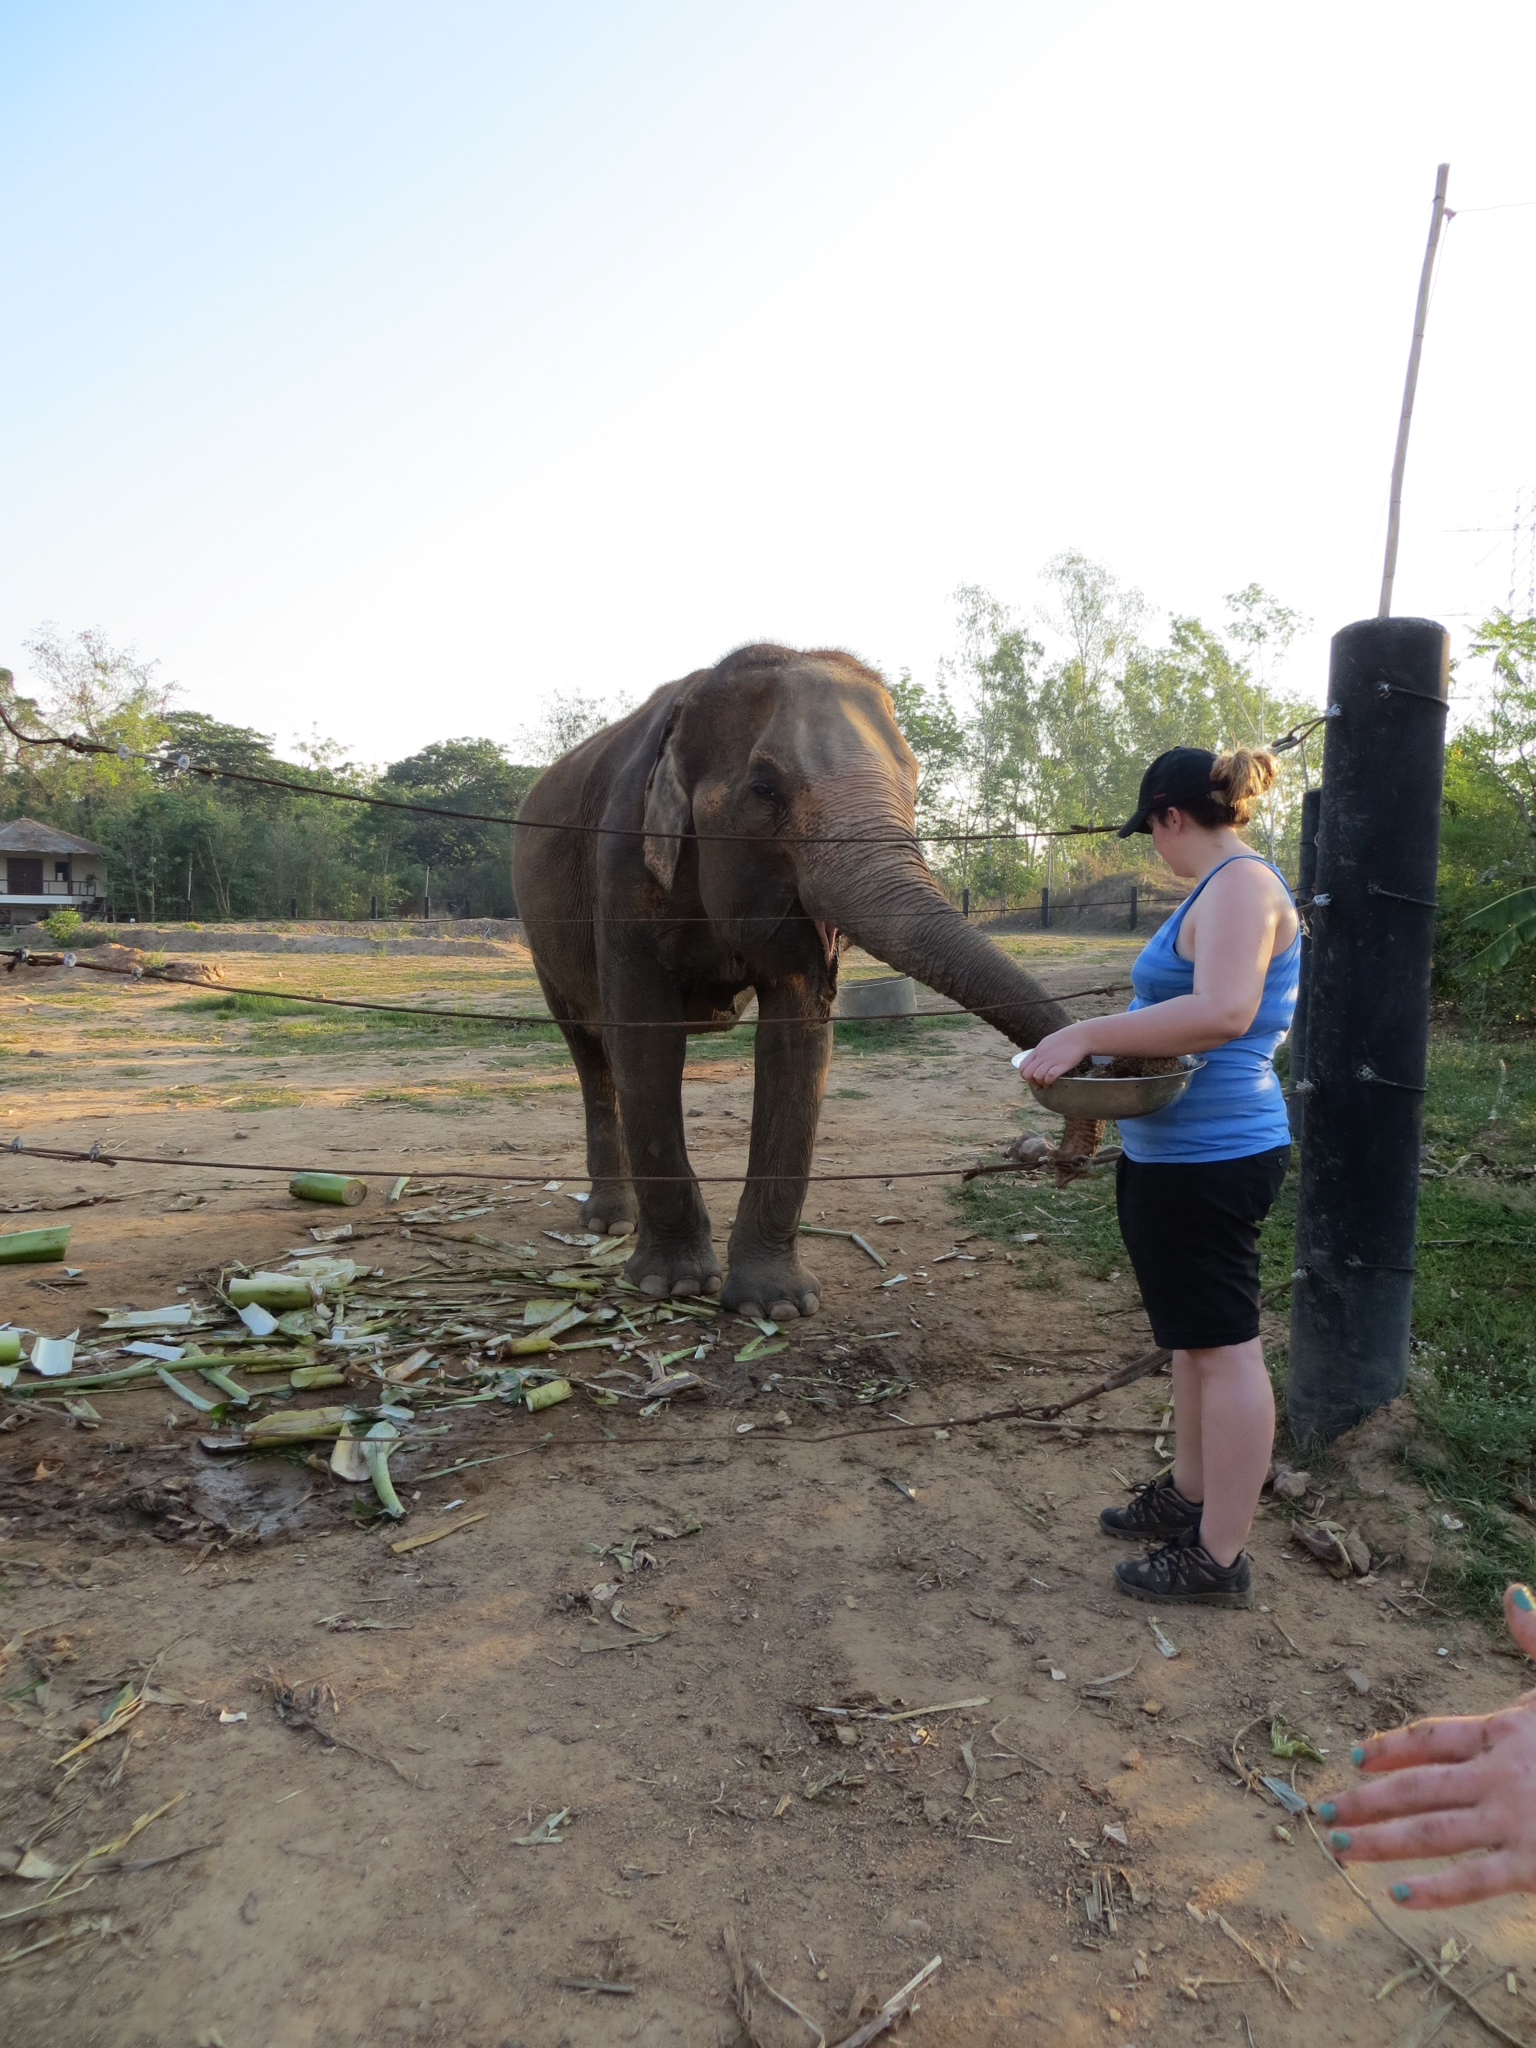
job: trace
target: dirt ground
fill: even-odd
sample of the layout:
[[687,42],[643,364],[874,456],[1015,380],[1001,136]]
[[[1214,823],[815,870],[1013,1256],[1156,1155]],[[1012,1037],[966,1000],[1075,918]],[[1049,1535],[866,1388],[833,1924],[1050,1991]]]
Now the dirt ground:
[[[445,1434],[395,1455],[408,1536],[479,1511],[446,1540],[397,1556],[398,1525],[360,1520],[356,1492],[300,1453],[223,1462],[198,1448],[207,1423],[163,1388],[93,1396],[101,1423],[0,1400],[0,1845],[65,1870],[175,1800],[132,1841],[67,1880],[0,1878],[0,2024],[11,2043],[303,2048],[376,2039],[527,2048],[839,2040],[935,1956],[944,1960],[898,2037],[916,2043],[1424,2043],[1440,2010],[1422,1978],[1378,1995],[1410,1960],[1295,1820],[1239,1780],[1231,1753],[1268,1772],[1274,1715],[1328,1753],[1296,1778],[1313,1795],[1343,1776],[1357,1734],[1419,1713],[1495,1706],[1525,1681],[1493,1636],[1418,1599],[1431,1514],[1389,1455],[1401,1418],[1382,1418],[1329,1467],[1329,1505],[1385,1562],[1341,1583],[1287,1542],[1288,1513],[1266,1504],[1253,1537],[1260,1605],[1250,1614],[1151,1610],[1116,1595],[1097,1510],[1158,1467],[1166,1380],[1144,1381],[1078,1411],[1078,1428],[948,1424],[1010,1402],[1062,1398],[1148,1342],[1127,1278],[1039,1277],[1044,1247],[969,1236],[949,1178],[818,1184],[806,1220],[867,1236],[886,1269],[841,1237],[807,1239],[825,1305],[766,1366],[732,1358],[757,1333],[740,1325],[701,1370],[714,1391],[646,1418],[577,1399],[537,1416],[501,1403],[433,1414]],[[362,1029],[329,1042],[207,1011],[197,991],[26,971],[0,978],[0,1144],[109,1145],[166,1161],[111,1169],[0,1152],[0,1229],[69,1221],[72,1267],[0,1268],[0,1317],[55,1335],[96,1329],[95,1311],[197,1300],[222,1265],[273,1265],[317,1228],[351,1218],[349,1251],[394,1275],[483,1265],[486,1247],[534,1241],[558,1265],[582,1155],[579,1098],[557,1047],[444,1042]],[[997,1151],[1022,1115],[1003,1040],[971,1023],[837,1054],[817,1161],[819,1172],[958,1166]],[[1457,1961],[1452,1973],[1514,2036],[1536,2039],[1536,1939],[1518,1904],[1423,1917],[1397,1911],[1385,1867],[1358,1873],[1383,1921]],[[433,959],[219,960],[229,982],[486,1007],[531,996],[526,954]],[[700,1173],[740,1171],[750,1111],[751,1065],[724,1039],[690,1061],[685,1092]],[[243,1158],[364,1170],[370,1198],[351,1212],[297,1205],[273,1176],[183,1165]],[[1043,936],[1011,942],[1059,990],[1114,977],[1135,942]],[[410,1226],[389,1181],[463,1165],[463,1220]],[[146,1700],[123,1730],[62,1762],[131,1680]],[[619,1624],[588,1596],[631,1538]],[[738,1930],[754,2018],[744,2030],[722,1941]],[[1438,2038],[1488,2037],[1454,2006]],[[708,1190],[723,1246],[732,1188]]]

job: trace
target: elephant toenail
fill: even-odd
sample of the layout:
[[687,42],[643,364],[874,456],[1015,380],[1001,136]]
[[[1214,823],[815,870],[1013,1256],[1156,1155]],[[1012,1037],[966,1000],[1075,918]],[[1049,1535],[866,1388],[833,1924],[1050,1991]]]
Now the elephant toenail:
[[772,1303],[769,1313],[771,1318],[776,1321],[783,1321],[797,1318],[799,1312],[792,1302],[785,1301]]
[[660,1275],[646,1275],[640,1283],[642,1292],[651,1298],[659,1298],[667,1292],[666,1282]]
[[717,1295],[721,1292],[722,1282],[719,1274],[711,1274],[705,1281],[703,1291],[707,1294],[713,1296]]
[[806,1299],[801,1313],[808,1316],[814,1314],[819,1310],[820,1304],[819,1297],[811,1296]]

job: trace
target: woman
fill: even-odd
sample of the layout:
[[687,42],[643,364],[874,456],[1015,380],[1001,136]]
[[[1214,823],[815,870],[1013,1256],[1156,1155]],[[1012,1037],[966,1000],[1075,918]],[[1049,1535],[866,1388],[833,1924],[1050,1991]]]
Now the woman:
[[1206,1055],[1184,1093],[1168,1108],[1122,1124],[1116,1200],[1121,1230],[1157,1343],[1171,1350],[1177,1440],[1173,1471],[1140,1488],[1125,1507],[1104,1510],[1100,1525],[1109,1535],[1153,1540],[1159,1546],[1115,1568],[1120,1590],[1141,1599],[1246,1607],[1252,1604],[1252,1571],[1245,1545],[1272,1454],[1275,1406],[1259,1338],[1259,1232],[1289,1165],[1291,1132],[1272,1057],[1294,1014],[1299,956],[1299,918],[1285,880],[1238,836],[1257,800],[1275,781],[1276,763],[1270,754],[1177,748],[1157,758],[1143,777],[1136,811],[1119,836],[1148,832],[1162,861],[1196,887],[1140,954],[1133,971],[1134,1001],[1127,1013],[1084,1020],[1052,1034],[1019,1062],[1024,1077],[1045,1084],[1071,1071],[1088,1055]]

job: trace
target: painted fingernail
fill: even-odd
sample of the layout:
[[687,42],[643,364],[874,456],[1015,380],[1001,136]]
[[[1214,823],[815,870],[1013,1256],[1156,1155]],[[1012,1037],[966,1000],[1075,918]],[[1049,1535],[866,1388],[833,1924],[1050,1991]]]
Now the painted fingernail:
[[1523,1585],[1519,1585],[1514,1588],[1512,1598],[1516,1607],[1526,1612],[1536,1611],[1536,1601],[1533,1597],[1530,1589]]
[[1351,1836],[1347,1831],[1335,1829],[1330,1835],[1330,1846],[1337,1851],[1347,1851],[1351,1845]]
[[1323,1801],[1318,1803],[1316,1809],[1318,1816],[1326,1822],[1331,1822],[1335,1820],[1337,1815],[1337,1808],[1335,1803],[1331,1801]]
[[1366,1752],[1363,1746],[1353,1746],[1350,1752],[1350,1758],[1352,1763],[1357,1766],[1363,1765],[1366,1758]]
[[1407,1902],[1412,1897],[1412,1885],[1401,1882],[1391,1885],[1391,1894],[1395,1900],[1401,1903]]

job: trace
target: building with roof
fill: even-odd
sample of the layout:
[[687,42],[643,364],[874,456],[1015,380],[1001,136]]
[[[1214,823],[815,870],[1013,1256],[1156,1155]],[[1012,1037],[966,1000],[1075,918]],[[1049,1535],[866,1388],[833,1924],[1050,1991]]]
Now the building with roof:
[[22,818],[0,825],[0,923],[37,920],[56,909],[71,907],[89,917],[104,909],[107,859],[104,848],[83,838],[28,818]]

